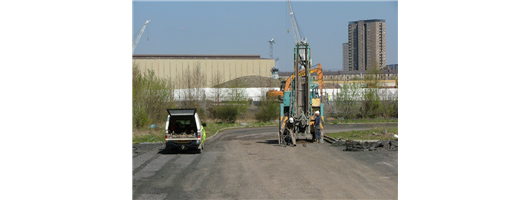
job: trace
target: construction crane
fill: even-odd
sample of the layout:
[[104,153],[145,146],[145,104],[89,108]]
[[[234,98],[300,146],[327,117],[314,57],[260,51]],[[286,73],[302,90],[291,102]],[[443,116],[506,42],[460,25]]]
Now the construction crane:
[[132,46],[132,53],[134,54],[135,49],[145,29],[147,25],[150,21],[151,20],[147,20],[144,24],[135,40],[135,41]]
[[291,20],[292,30],[293,28],[293,34],[295,42],[295,44],[302,42],[305,43],[307,42],[307,39],[305,38],[301,38],[298,27],[296,18],[295,17],[294,13],[290,0],[288,0],[289,12]]
[[[295,45],[297,46],[296,51],[300,52],[296,53],[298,56],[300,61],[298,66],[300,70],[307,68],[308,66],[307,58],[310,57],[310,52],[308,57],[308,55],[305,51],[309,49],[309,45],[307,43],[307,38],[303,38],[299,30],[298,25],[290,0],[288,0],[289,14],[290,16],[294,39]],[[309,64],[311,61],[310,59]]]

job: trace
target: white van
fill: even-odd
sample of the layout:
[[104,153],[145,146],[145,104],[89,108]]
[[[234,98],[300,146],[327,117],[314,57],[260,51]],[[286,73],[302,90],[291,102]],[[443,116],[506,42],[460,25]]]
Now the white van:
[[180,150],[197,149],[201,154],[204,149],[204,141],[207,136],[203,127],[207,124],[201,124],[198,114],[196,113],[196,109],[167,109],[168,115],[166,123],[165,132],[166,148],[176,148]]

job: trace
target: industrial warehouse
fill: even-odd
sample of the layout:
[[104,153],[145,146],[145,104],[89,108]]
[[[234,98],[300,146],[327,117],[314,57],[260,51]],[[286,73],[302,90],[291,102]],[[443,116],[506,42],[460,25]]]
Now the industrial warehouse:
[[[144,72],[148,70],[152,70],[156,76],[163,78],[168,78],[173,82],[177,83],[177,80],[182,80],[183,76],[192,72],[197,68],[200,73],[204,75],[205,83],[205,87],[212,87],[213,85],[212,79],[219,74],[219,79],[223,82],[233,80],[240,77],[249,76],[254,76],[271,77],[271,70],[274,65],[274,59],[262,58],[258,55],[133,55],[133,65],[137,65],[140,71]],[[183,88],[177,84],[177,90]]]

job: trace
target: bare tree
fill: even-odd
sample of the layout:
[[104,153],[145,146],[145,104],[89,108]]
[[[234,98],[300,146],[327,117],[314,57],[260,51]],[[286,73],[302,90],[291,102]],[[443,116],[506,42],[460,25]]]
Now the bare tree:
[[362,77],[367,86],[368,87],[363,90],[362,99],[363,104],[360,111],[363,118],[367,117],[370,118],[374,118],[378,116],[382,113],[382,108],[380,96],[378,91],[381,85],[379,74],[379,70],[375,67],[371,67],[369,73]]
[[201,116],[202,118],[205,114],[204,104],[200,104],[205,100],[205,93],[204,89],[205,85],[205,76],[201,71],[201,67],[197,62],[194,68],[190,68],[189,64],[185,71],[182,75],[182,77],[179,81],[179,87],[183,88],[180,94],[183,99],[180,103],[180,106],[186,108],[196,108]]
[[357,82],[353,82],[351,83],[345,83],[341,89],[339,93],[337,93],[336,100],[335,99],[336,104],[335,104],[340,111],[341,112],[337,114],[342,117],[352,119],[356,117],[359,111],[359,107],[358,103],[361,98],[362,91],[361,87],[361,83]]
[[210,82],[214,89],[213,90],[214,101],[215,101],[218,106],[219,104],[219,102],[223,99],[224,95],[224,94],[222,91],[220,84],[224,82],[224,72],[217,70],[213,75],[211,78]]

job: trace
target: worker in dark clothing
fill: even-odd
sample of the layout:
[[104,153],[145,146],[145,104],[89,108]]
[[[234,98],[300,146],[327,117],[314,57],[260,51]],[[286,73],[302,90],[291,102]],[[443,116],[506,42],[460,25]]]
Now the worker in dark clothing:
[[315,120],[313,126],[315,133],[316,143],[320,143],[321,139],[321,124],[322,120],[319,114],[319,111],[316,111],[315,114]]

